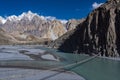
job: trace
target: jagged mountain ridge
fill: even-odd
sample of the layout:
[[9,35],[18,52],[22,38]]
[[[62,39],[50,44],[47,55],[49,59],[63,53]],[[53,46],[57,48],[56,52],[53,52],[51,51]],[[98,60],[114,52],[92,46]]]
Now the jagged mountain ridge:
[[94,53],[96,54],[100,54],[102,56],[110,56],[115,57],[120,55],[120,1],[118,0],[108,0],[108,1],[96,9],[91,12],[87,17],[84,22],[78,25],[76,29],[69,32],[68,32],[58,39],[52,44],[51,43],[52,47],[58,47],[59,50],[66,52],[74,52],[90,54]]
[[43,16],[36,13],[34,13],[30,11],[26,12],[24,12],[20,15],[16,16],[17,15],[12,15],[5,18],[1,16],[0,17],[0,22],[3,24],[5,24],[7,20],[12,21],[14,22],[19,21],[22,19],[32,20],[36,15],[38,17],[42,20],[49,20],[47,21],[52,20],[58,20],[62,22],[62,23],[66,23],[68,21],[66,20],[56,19],[55,17],[49,16]]

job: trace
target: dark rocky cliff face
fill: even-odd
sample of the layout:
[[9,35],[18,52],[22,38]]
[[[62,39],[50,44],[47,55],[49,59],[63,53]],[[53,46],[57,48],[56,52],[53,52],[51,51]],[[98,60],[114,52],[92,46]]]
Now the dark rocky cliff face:
[[79,53],[83,53],[81,52],[88,54],[93,54],[91,53],[100,54],[103,56],[114,56],[112,57],[119,56],[120,54],[120,1],[118,0],[110,0],[98,8],[92,11],[88,16],[84,22],[78,25],[78,27],[74,30],[70,32],[67,33],[54,42],[54,45],[51,45],[55,47],[57,46],[59,50],[66,52],[73,52],[77,51]]

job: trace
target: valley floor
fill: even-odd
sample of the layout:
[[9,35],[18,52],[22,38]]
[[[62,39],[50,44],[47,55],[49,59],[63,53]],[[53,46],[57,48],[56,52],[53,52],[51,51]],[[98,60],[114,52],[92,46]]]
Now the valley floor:
[[[60,72],[62,71],[58,71],[44,70],[47,68],[47,69],[51,68],[54,66],[52,65],[58,64],[59,66],[59,62],[60,63],[62,59],[61,59],[57,56],[52,54],[46,50],[40,49],[40,46],[32,46],[22,45],[18,46],[20,45],[15,46],[9,45],[1,45],[0,48],[0,80],[85,80],[84,78],[79,75],[77,75],[77,74],[70,71]],[[42,69],[45,66],[46,68],[45,68],[43,69]],[[48,65],[48,67],[46,67],[47,65]],[[33,64],[36,63],[35,65]],[[32,70],[31,68],[32,66]],[[53,64],[54,63],[56,64]]]

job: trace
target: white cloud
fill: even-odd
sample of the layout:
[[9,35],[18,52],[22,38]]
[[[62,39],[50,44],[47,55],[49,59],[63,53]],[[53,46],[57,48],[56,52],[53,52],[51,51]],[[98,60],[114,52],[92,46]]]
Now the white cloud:
[[103,3],[99,3],[95,2],[92,4],[92,8],[95,9],[101,6]]

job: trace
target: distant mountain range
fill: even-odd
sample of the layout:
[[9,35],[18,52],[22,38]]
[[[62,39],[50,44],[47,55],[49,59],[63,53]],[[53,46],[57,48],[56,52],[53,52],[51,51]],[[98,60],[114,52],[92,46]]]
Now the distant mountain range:
[[70,20],[66,21],[68,20],[62,20],[54,18],[56,17],[46,16],[41,16],[36,13],[33,13],[30,11],[26,12],[25,12],[18,16],[14,15],[6,17],[7,18],[0,17],[0,28],[3,29],[4,32],[10,36],[11,36],[19,42],[21,41],[22,42],[34,41],[35,40],[40,41],[41,39],[54,40],[61,36],[68,31],[69,31],[76,28],[76,27],[79,23],[83,21],[84,20],[76,20],[74,19]]

